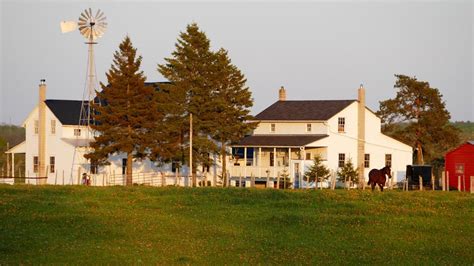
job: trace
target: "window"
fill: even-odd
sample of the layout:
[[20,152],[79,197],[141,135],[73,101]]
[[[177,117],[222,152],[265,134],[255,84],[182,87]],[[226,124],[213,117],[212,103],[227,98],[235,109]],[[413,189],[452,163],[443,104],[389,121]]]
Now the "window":
[[311,160],[311,153],[306,153],[305,160]]
[[340,153],[339,155],[338,153],[338,167],[344,167],[345,161],[345,155],[344,153]]
[[33,159],[33,171],[34,173],[38,173],[39,161],[38,156],[34,156]]
[[271,124],[270,132],[271,130],[271,132],[275,132],[276,130],[276,125],[275,124]]
[[364,157],[364,168],[369,168],[370,166],[370,154],[365,154]]
[[307,124],[306,126],[306,130],[307,132],[311,132],[312,130],[312,125],[311,124]]
[[122,161],[122,175],[126,174],[127,162],[127,158],[123,158]]
[[52,156],[50,158],[50,173],[55,173],[55,158],[56,157]]
[[179,163],[177,162],[172,162],[171,166],[171,170],[173,173],[177,173],[176,172],[179,166]]
[[81,129],[74,129],[74,136],[81,136]]
[[392,165],[392,155],[390,154],[385,154],[385,166],[391,167]]
[[456,163],[455,166],[455,173],[457,174],[464,175],[464,173],[465,165],[462,163]]
[[34,122],[34,133],[37,134],[39,133],[39,122],[40,121],[36,120]]
[[51,120],[51,134],[55,134],[56,132],[56,120]]
[[345,132],[345,118],[343,117],[339,117],[338,120],[338,132]]
[[90,167],[91,174],[98,174],[98,165],[96,160],[91,160]]
[[270,166],[274,166],[274,155],[276,155],[272,152],[270,152]]

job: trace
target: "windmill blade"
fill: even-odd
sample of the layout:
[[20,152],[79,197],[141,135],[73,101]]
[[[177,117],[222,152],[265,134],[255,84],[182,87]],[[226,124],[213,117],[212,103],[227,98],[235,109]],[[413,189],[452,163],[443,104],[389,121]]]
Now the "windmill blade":
[[101,19],[102,21],[104,14],[104,13],[100,11],[100,8],[98,12],[100,12],[98,16],[97,17],[96,15],[97,19]]
[[91,16],[88,11],[88,9],[85,9],[84,11],[87,19],[89,19]]
[[88,16],[86,12],[86,10],[83,10],[85,11],[81,13],[80,18],[82,17],[86,22],[88,20]]
[[97,19],[99,16],[98,16],[100,12],[100,9],[98,9],[94,17]]
[[61,32],[64,33],[70,32],[75,30],[77,27],[77,23],[74,21],[61,21],[60,24]]

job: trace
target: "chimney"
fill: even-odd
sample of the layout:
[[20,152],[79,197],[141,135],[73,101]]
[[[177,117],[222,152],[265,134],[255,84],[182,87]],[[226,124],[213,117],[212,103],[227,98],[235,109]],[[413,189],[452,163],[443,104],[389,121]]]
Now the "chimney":
[[281,88],[279,90],[279,101],[286,101],[286,91],[284,87],[285,86],[281,86]]
[[[39,101],[38,105],[39,115],[38,124],[39,128],[38,137],[38,177],[47,177],[46,160],[46,106],[45,102],[46,98],[46,86],[45,79],[41,79],[39,86]],[[46,184],[46,179],[38,179],[38,184]]]
[[357,167],[359,167],[359,171],[358,176],[361,187],[365,187],[364,186],[366,182],[364,178],[364,171],[365,149],[365,93],[365,89],[362,83],[358,90],[358,128],[357,159]]

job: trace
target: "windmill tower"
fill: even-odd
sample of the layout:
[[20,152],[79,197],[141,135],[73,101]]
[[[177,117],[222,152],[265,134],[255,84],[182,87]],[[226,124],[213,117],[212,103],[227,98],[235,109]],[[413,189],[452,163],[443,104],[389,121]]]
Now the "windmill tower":
[[[96,75],[94,55],[94,45],[98,43],[95,41],[103,35],[107,27],[106,17],[100,9],[94,14],[91,8],[84,10],[77,21],[62,21],[60,25],[62,33],[66,33],[78,29],[81,34],[86,38],[88,47],[87,70],[85,86],[83,93],[83,97],[79,116],[78,125],[79,129],[85,129],[84,136],[79,130],[79,134],[75,134],[76,138],[75,151],[73,157],[73,161],[71,169],[71,180],[76,169],[81,165],[88,164],[87,162],[83,163],[85,159],[82,155],[89,150],[89,141],[94,135],[89,125],[93,122],[91,116],[91,102],[94,100],[95,92],[98,87],[97,75]],[[88,167],[84,169],[90,172],[92,167]]]

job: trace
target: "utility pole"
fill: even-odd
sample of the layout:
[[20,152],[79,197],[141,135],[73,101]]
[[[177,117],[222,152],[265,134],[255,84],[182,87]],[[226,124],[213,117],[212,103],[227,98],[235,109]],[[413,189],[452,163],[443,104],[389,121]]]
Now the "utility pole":
[[189,135],[190,133],[189,142],[190,140],[189,153],[189,172],[192,179],[192,186],[195,187],[196,185],[195,178],[193,174],[193,155],[192,148],[193,142],[192,144],[193,130],[193,122],[192,113],[190,113],[190,130]]

